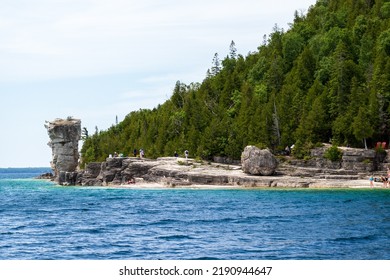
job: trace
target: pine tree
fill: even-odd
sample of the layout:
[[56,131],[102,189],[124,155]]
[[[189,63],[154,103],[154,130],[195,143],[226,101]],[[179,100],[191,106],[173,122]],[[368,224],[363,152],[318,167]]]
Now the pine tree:
[[232,59],[236,59],[237,57],[237,49],[234,41],[232,39],[229,49],[230,50],[229,57]]
[[151,156],[169,155],[185,146],[190,148],[194,156],[210,158],[216,155],[224,155],[239,158],[241,150],[248,144],[257,144],[275,149],[279,146],[300,143],[301,147],[307,147],[307,142],[328,141],[332,138],[337,143],[360,147],[362,140],[367,147],[372,142],[389,140],[390,127],[390,4],[386,0],[319,0],[305,15],[296,13],[294,22],[286,33],[276,25],[269,36],[264,36],[262,44],[253,52],[246,56],[238,55],[234,40],[230,45],[227,55],[221,62],[217,52],[213,58],[211,67],[202,83],[192,86],[177,82],[169,100],[152,110],[141,110],[132,112],[121,122],[105,131],[97,130],[85,140],[82,150],[83,160],[94,161],[103,159],[114,150],[131,152],[135,148],[143,147]]
[[214,76],[216,76],[221,70],[221,64],[219,58],[218,53],[215,53],[212,61],[211,75]]
[[369,117],[368,113],[366,108],[361,107],[359,110],[358,114],[354,119],[354,121],[352,125],[354,134],[357,139],[359,140],[363,140],[365,148],[366,150],[367,148],[367,143],[366,139],[372,136],[374,132],[372,127],[370,126]]

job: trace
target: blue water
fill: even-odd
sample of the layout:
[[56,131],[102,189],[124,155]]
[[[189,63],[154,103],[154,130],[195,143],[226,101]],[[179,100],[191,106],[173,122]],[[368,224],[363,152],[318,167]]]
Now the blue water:
[[88,187],[60,187],[46,181],[27,179],[47,171],[40,169],[22,169],[18,170],[0,169],[0,259],[62,259],[207,259],[317,259],[386,259],[390,259],[390,189],[342,190],[229,190],[128,189]]

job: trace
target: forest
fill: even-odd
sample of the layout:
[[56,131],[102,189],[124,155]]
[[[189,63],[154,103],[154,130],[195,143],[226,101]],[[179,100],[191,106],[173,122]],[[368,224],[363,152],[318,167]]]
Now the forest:
[[115,151],[131,156],[134,149],[143,149],[148,157],[173,156],[175,152],[182,154],[189,149],[191,158],[210,159],[217,156],[239,159],[245,146],[254,145],[262,148],[266,147],[277,153],[294,144],[294,156],[303,158],[307,149],[323,142],[354,147],[371,148],[379,141],[389,143],[390,121],[390,0],[319,0],[304,14],[296,11],[290,27],[286,32],[276,25],[268,36],[264,36],[262,44],[254,51],[245,56],[238,54],[234,41],[230,44],[228,56],[221,59],[216,53],[203,81],[187,84],[177,81],[170,99],[152,110],[146,109],[130,112],[123,121],[104,131],[97,131],[92,135],[84,134],[84,143],[81,151],[83,163],[102,161]]

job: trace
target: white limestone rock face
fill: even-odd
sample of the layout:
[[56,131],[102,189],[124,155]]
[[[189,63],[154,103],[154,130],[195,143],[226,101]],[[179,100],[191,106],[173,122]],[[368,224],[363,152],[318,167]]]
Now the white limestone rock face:
[[241,158],[242,169],[244,173],[255,175],[269,176],[274,174],[277,167],[277,161],[271,152],[267,149],[262,150],[254,146],[247,146],[242,153]]
[[67,119],[57,119],[51,122],[46,122],[45,126],[48,132],[50,140],[48,144],[52,151],[52,159],[51,166],[55,174],[57,181],[61,172],[75,172],[78,165],[79,158],[78,145],[81,135],[81,120],[77,119],[69,118]]

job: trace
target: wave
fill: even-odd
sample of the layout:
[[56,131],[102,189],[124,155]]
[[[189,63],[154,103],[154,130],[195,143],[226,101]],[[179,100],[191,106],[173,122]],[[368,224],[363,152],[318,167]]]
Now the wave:
[[203,256],[205,257],[201,257],[190,259],[188,260],[222,260],[222,259],[214,257],[213,257]]
[[358,241],[373,240],[377,239],[378,236],[376,235],[366,235],[362,236],[357,236],[345,237],[341,237],[333,239],[331,240],[334,241],[338,242],[343,241]]
[[190,240],[197,239],[188,235],[182,235],[178,234],[178,235],[159,236],[158,239],[162,239],[168,241],[187,240]]
[[[150,190],[146,193],[132,190],[101,188],[75,188],[55,187],[47,183],[39,183],[35,180],[8,183],[0,179],[0,213],[3,218],[0,224],[0,259],[37,259],[41,258],[60,259],[188,259],[199,260],[244,259],[389,259],[388,247],[389,237],[386,233],[389,226],[389,197],[386,193],[370,191],[335,193],[311,192],[309,197],[303,191],[273,192],[263,199],[263,193],[255,190],[249,192],[213,191],[199,193],[196,189],[170,193]],[[346,217],[350,217],[353,222],[346,224]]]

